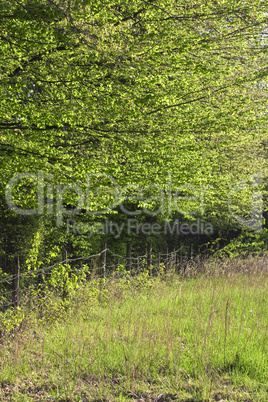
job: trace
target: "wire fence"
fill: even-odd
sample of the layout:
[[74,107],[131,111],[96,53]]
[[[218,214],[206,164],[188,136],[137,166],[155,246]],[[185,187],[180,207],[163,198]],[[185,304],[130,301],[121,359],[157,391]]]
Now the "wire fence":
[[127,254],[124,256],[114,252],[104,245],[99,253],[92,254],[88,256],[72,258],[68,258],[66,250],[64,250],[62,259],[50,265],[46,266],[41,265],[38,269],[31,269],[25,268],[21,271],[19,256],[17,256],[14,265],[14,270],[12,274],[1,273],[0,278],[0,309],[6,309],[10,307],[17,308],[19,305],[19,299],[27,290],[30,285],[34,285],[46,282],[46,278],[52,275],[57,268],[64,266],[71,273],[78,272],[86,268],[87,278],[89,279],[93,277],[107,278],[116,272],[127,272],[129,276],[134,276],[147,269],[152,276],[159,271],[160,267],[165,270],[172,268],[176,271],[182,270],[193,256],[188,254],[183,255],[181,247],[168,253],[158,252],[153,252],[152,248],[149,244],[146,254],[136,255],[131,254],[131,249],[127,250]]

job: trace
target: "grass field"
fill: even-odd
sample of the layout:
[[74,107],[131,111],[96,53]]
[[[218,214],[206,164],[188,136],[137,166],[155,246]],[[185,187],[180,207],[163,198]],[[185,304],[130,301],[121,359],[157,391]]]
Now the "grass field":
[[268,401],[268,300],[267,295],[268,273],[268,259],[261,257],[228,263],[207,263],[200,269],[193,265],[188,267],[184,275],[165,274],[161,272],[158,277],[151,278],[145,273],[130,279],[126,274],[122,279],[97,280],[89,282],[76,292],[70,307],[58,315],[46,303],[40,308],[26,312],[20,330],[2,338],[0,350],[0,400],[7,401],[150,401],[242,401],[247,402]]

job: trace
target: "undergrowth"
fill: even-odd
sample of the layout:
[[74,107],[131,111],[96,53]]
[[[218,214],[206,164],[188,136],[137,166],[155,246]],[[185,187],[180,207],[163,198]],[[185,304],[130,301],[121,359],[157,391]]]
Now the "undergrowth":
[[178,275],[171,269],[166,272],[162,266],[157,275],[152,277],[146,270],[133,278],[122,267],[108,279],[95,278],[89,281],[84,280],[63,297],[50,287],[31,293],[17,312],[7,311],[1,317],[2,333],[0,355],[0,399],[6,401],[52,400],[57,401],[166,401],[170,400],[185,401],[268,401],[267,342],[268,331],[267,304],[268,260],[266,255],[259,257],[251,257],[232,260],[191,261]]

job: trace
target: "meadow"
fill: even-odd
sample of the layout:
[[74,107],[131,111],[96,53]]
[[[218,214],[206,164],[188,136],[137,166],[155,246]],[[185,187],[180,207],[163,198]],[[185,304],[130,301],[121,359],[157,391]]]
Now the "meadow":
[[235,401],[252,402],[268,400],[268,308],[267,295],[268,273],[268,256],[250,257],[229,261],[191,261],[181,273],[160,269],[157,275],[151,278],[146,270],[133,278],[126,272],[116,273],[108,279],[93,278],[74,292],[67,305],[61,305],[57,295],[25,303],[17,313],[24,315],[18,327],[2,335],[0,346],[0,400],[7,401],[164,401],[198,402],[205,401]]

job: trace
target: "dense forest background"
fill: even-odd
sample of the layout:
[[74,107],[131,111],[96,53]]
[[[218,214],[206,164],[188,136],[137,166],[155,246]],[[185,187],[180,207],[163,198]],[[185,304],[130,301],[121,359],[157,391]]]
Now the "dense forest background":
[[258,0],[249,1],[231,0],[150,0],[146,1],[112,0],[6,0],[0,4],[0,51],[0,177],[1,181],[0,198],[1,231],[0,236],[0,267],[4,273],[12,273],[15,257],[19,256],[22,271],[48,265],[62,258],[63,249],[71,258],[86,256],[100,251],[105,243],[113,251],[124,255],[131,244],[133,255],[142,255],[149,246],[156,252],[166,252],[181,248],[187,253],[193,243],[195,254],[228,246],[230,240],[239,237],[252,239],[245,248],[252,251],[263,249],[267,246],[267,140],[267,2]]

